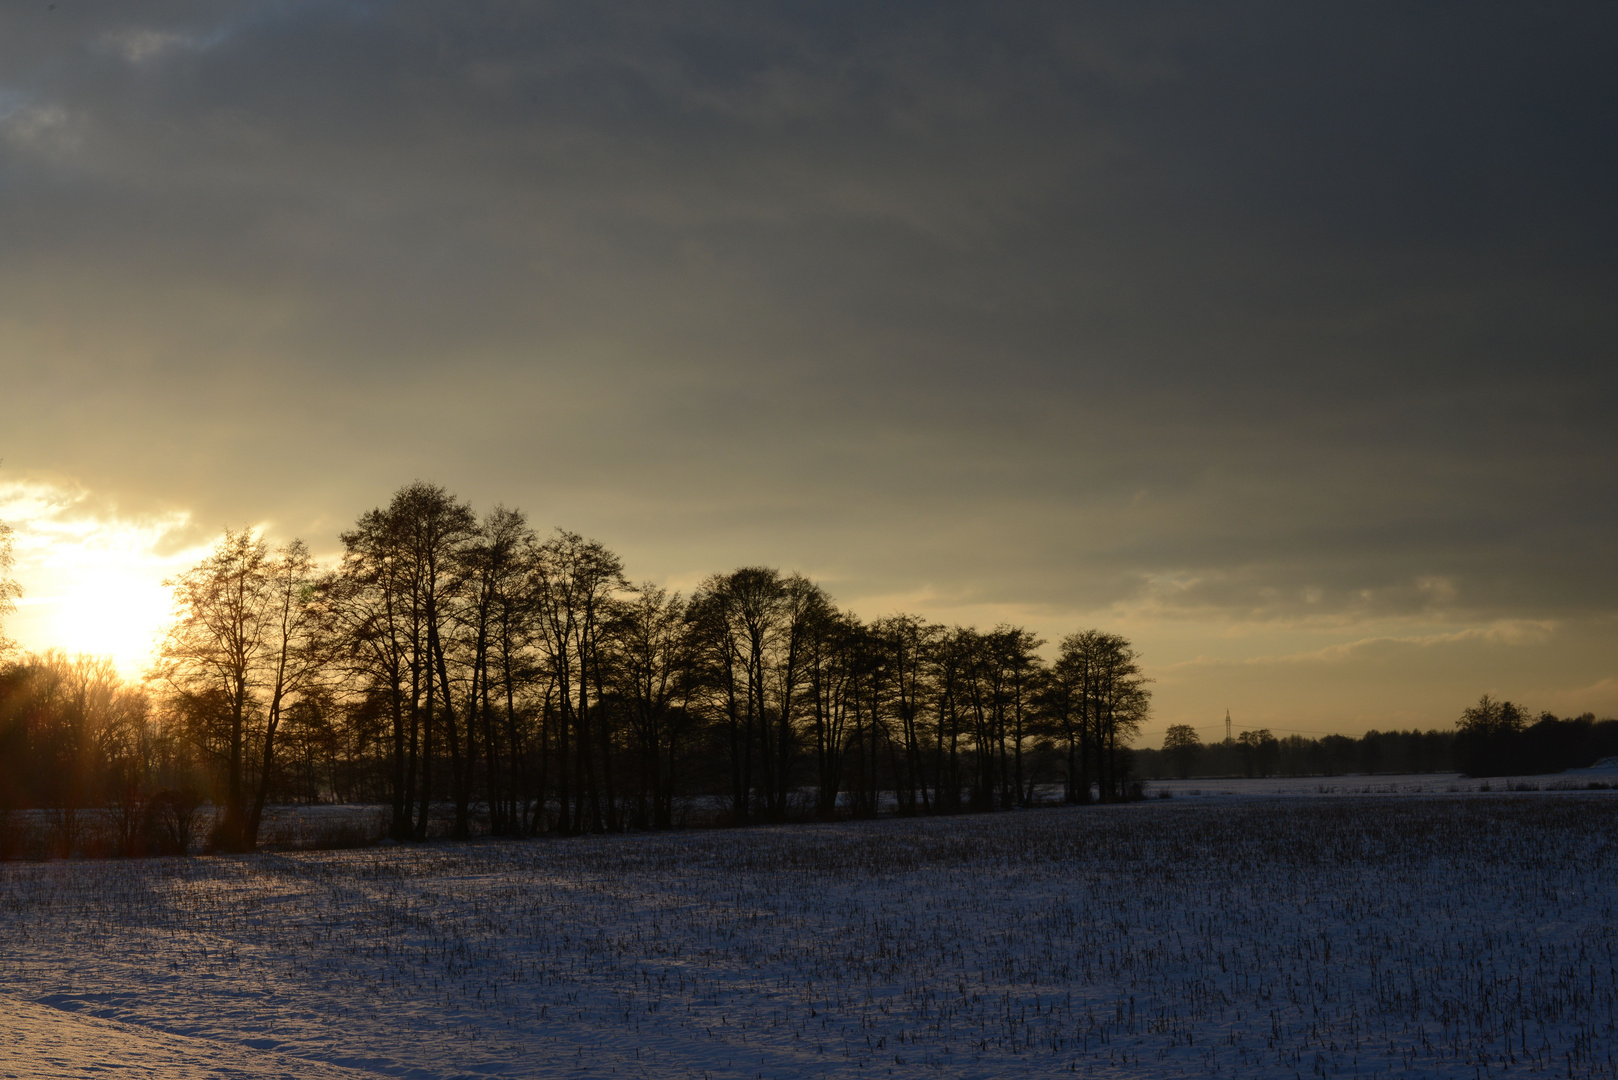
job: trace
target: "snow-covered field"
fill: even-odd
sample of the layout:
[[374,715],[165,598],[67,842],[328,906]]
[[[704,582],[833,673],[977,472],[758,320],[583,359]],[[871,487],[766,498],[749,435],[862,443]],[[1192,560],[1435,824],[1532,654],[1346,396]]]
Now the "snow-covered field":
[[522,842],[483,842],[175,860],[20,863],[0,865],[0,1076],[611,1076],[683,1077],[1148,1075],[1153,1076],[1618,1076],[1618,792],[1499,792],[1374,797],[1321,793],[1213,800],[1206,797],[956,818]]
[[1618,766],[1566,770],[1554,774],[1477,778],[1455,773],[1350,775],[1309,777],[1232,778],[1148,781],[1146,786],[1149,796],[1168,792],[1171,797],[1201,799],[1238,797],[1247,798],[1359,795],[1407,795],[1507,792],[1563,792],[1618,789]]

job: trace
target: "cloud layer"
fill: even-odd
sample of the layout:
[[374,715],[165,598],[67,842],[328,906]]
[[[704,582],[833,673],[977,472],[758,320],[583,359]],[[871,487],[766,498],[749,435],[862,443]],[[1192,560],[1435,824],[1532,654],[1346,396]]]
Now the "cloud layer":
[[[1618,75],[1609,63],[1618,29],[1608,6],[1299,9],[1291,5],[844,5],[76,4],[0,11],[0,362],[7,404],[0,445],[8,476],[71,478],[135,513],[189,513],[196,534],[253,520],[321,542],[404,481],[430,477],[485,506],[499,499],[613,543],[638,573],[677,582],[744,561],[803,567],[858,609],[910,603],[939,618],[1022,616],[1053,635],[1081,620],[1120,620],[1167,666],[1262,637],[1269,655],[1538,620],[1606,637],[1618,605],[1615,345],[1618,341]],[[1475,649],[1452,682],[1492,686],[1498,662]],[[1272,705],[1277,714],[1327,709],[1304,680]],[[1420,667],[1361,709],[1400,712]],[[1557,677],[1573,688],[1618,675],[1603,661]],[[1224,709],[1191,695],[1176,710]]]

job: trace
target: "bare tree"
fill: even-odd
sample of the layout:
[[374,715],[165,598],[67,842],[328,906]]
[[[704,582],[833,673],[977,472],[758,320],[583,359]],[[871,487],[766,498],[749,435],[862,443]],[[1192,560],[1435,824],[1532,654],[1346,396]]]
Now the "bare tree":
[[747,567],[706,579],[692,600],[691,617],[704,651],[726,727],[731,781],[733,818],[740,823],[753,817],[756,791],[758,806],[769,820],[782,820],[786,815],[794,765],[800,751],[796,723],[797,712],[807,706],[800,696],[806,685],[809,629],[830,608],[822,590],[800,574],[784,576],[774,568]]
[[305,544],[297,539],[275,551],[265,566],[261,618],[265,624],[262,685],[267,700],[258,756],[258,782],[244,831],[245,848],[254,848],[273,777],[278,732],[289,704],[306,700],[323,668],[325,642],[318,633],[319,622],[314,607],[316,601],[315,564]]
[[298,540],[272,554],[266,542],[251,530],[227,531],[207,558],[167,584],[174,592],[175,615],[161,646],[155,674],[193,718],[196,741],[223,762],[225,806],[213,842],[225,850],[253,850],[263,804],[274,769],[275,737],[285,704],[306,685],[315,664],[304,640],[311,626],[306,609],[312,593],[312,562]]
[[933,803],[923,741],[922,725],[928,697],[932,690],[930,680],[932,655],[945,630],[942,626],[926,624],[919,616],[894,615],[877,621],[873,629],[878,646],[888,655],[888,664],[893,676],[892,706],[898,721],[904,755],[902,768],[896,768],[895,782],[901,813],[931,812]]
[[940,631],[929,651],[928,675],[932,693],[932,714],[933,756],[938,780],[933,807],[937,813],[956,813],[962,809],[963,774],[960,759],[960,747],[963,731],[963,698],[965,666],[975,632],[957,627]]
[[[523,667],[515,654],[526,638],[522,615],[527,609],[524,585],[526,577],[525,551],[532,546],[532,535],[521,512],[498,506],[485,517],[474,536],[460,552],[466,594],[459,615],[466,639],[463,658],[469,669],[463,710],[469,729],[481,729],[485,764],[485,781],[491,831],[498,835],[520,830],[516,823],[514,793],[521,748],[515,714],[518,676]],[[463,798],[470,793],[471,765],[469,760],[462,794],[458,796],[458,822],[464,822]],[[504,723],[497,722],[497,711],[503,715]]]
[[1150,694],[1135,651],[1124,637],[1094,629],[1067,636],[1062,640],[1045,699],[1068,743],[1068,800],[1088,803],[1093,784],[1104,801],[1114,801],[1126,795],[1128,747],[1149,714]]
[[[58,852],[65,856],[75,852],[82,837],[83,810],[111,803],[122,840],[132,838],[139,822],[139,796],[130,782],[140,780],[139,748],[146,719],[146,694],[125,684],[109,658],[50,650],[5,667],[0,683],[0,812],[18,805],[49,809]],[[131,845],[120,841],[117,853],[125,853]]]
[[817,785],[817,814],[823,820],[834,820],[840,792],[844,783],[844,761],[857,702],[855,689],[863,629],[852,616],[830,609],[808,624],[805,662],[807,677],[808,710]]
[[973,629],[957,631],[956,641],[959,651],[961,700],[964,706],[965,720],[963,727],[971,749],[970,804],[973,810],[985,811],[995,809],[996,779],[996,752],[999,741],[997,727],[1000,704],[999,669],[990,637]]
[[1089,717],[1096,674],[1085,634],[1075,634],[1063,639],[1058,656],[1042,689],[1040,704],[1045,717],[1065,743],[1065,801],[1069,803],[1089,803],[1094,758],[1090,735]]
[[437,737],[441,732],[450,756],[450,788],[456,810],[452,830],[459,837],[467,836],[472,764],[475,758],[475,728],[455,708],[448,671],[447,640],[459,587],[462,583],[459,550],[473,535],[477,523],[470,507],[437,486],[416,482],[399,491],[390,507],[401,535],[407,540],[406,557],[411,565],[427,655],[422,735],[420,811],[415,832],[417,840],[427,838]]
[[768,669],[768,704],[765,712],[761,713],[767,801],[766,812],[771,820],[781,821],[787,817],[789,795],[794,787],[795,767],[801,753],[797,723],[806,679],[806,644],[811,630],[833,609],[821,588],[802,575],[794,573],[781,579],[774,654]]
[[215,845],[231,851],[246,848],[246,755],[248,726],[254,706],[254,680],[266,646],[263,604],[269,547],[250,529],[226,532],[206,559],[179,577],[164,582],[174,593],[175,617],[161,646],[156,675],[182,700],[198,745],[223,760],[225,809],[215,831]]
[[4,635],[4,617],[16,612],[15,602],[22,594],[20,586],[11,575],[15,565],[13,529],[5,521],[0,521],[0,657],[3,657],[15,647],[14,643]]
[[1130,752],[1128,748],[1150,713],[1150,691],[1146,688],[1149,681],[1141,671],[1137,654],[1126,639],[1117,634],[1101,634],[1099,638],[1099,651],[1095,658],[1098,668],[1094,713],[1096,746],[1099,752],[1098,782],[1103,801],[1117,801],[1126,798]]
[[686,703],[691,687],[689,660],[690,636],[683,598],[649,582],[640,586],[635,596],[617,606],[608,637],[611,643],[611,681],[613,695],[626,706],[633,735],[637,776],[633,821],[639,827],[668,828],[672,826],[676,752],[691,718]]
[[460,552],[477,530],[470,507],[438,486],[418,481],[398,490],[388,507],[363,514],[354,530],[342,535],[346,553],[340,574],[333,582],[333,617],[347,630],[361,668],[372,678],[372,690],[387,695],[393,722],[392,784],[395,839],[427,838],[438,755],[448,752],[456,834],[465,836],[475,753],[475,729],[456,708],[449,671],[451,640],[465,567]]
[[1476,704],[1465,709],[1456,725],[1458,731],[1488,734],[1504,733],[1517,734],[1527,726],[1528,711],[1515,703],[1484,693]]
[[528,836],[538,830],[545,812],[548,745],[546,719],[557,692],[554,669],[542,659],[540,609],[534,594],[531,561],[538,544],[520,511],[498,510],[483,525],[494,566],[490,670],[484,686],[500,700],[506,767],[504,779],[490,779],[490,799],[506,803],[497,817],[491,809],[491,825],[510,834]]
[[[556,826],[559,832],[598,831],[617,824],[611,768],[611,731],[604,715],[598,731],[592,726],[591,687],[600,684],[599,649],[615,595],[627,587],[620,559],[596,541],[559,529],[554,536],[533,548],[529,564],[541,638],[555,678],[559,708],[557,731],[557,788],[559,812]],[[607,787],[606,814],[603,808],[603,785]]]
[[374,509],[361,516],[354,530],[342,534],[344,554],[338,571],[322,583],[328,598],[326,613],[335,637],[346,644],[335,662],[351,680],[356,697],[384,700],[390,730],[388,780],[392,814],[389,833],[396,842],[410,840],[414,834],[415,780],[419,749],[421,686],[425,672],[421,612],[413,563],[408,557],[399,520],[386,510]]
[[[1025,769],[1025,751],[1032,735],[1034,706],[1043,666],[1036,650],[1045,642],[1022,628],[1001,624],[990,637],[995,667],[997,731],[1000,750],[1001,806],[1026,805],[1031,801],[1032,778]],[[1010,774],[1008,778],[1006,745],[1010,743]]]

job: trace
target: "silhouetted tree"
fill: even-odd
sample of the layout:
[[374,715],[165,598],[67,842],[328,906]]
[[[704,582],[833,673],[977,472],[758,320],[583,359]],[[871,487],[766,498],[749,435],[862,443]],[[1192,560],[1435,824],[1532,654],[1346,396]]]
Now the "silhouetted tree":
[[[531,609],[526,592],[528,567],[526,558],[534,539],[521,512],[497,506],[484,520],[460,554],[467,588],[461,616],[465,639],[462,657],[469,670],[465,709],[469,730],[475,723],[482,732],[485,766],[485,791],[492,833],[505,834],[524,831],[516,810],[518,788],[524,801],[531,797],[521,763],[524,742],[516,711],[518,681],[531,672],[520,654],[531,636],[527,631]],[[468,766],[464,794],[470,798],[472,769]]]
[[1600,759],[1618,754],[1618,721],[1596,719],[1593,713],[1585,713],[1577,717],[1559,718],[1547,711],[1518,734],[1514,759],[1514,771],[1525,773],[1552,773],[1567,769],[1588,767]]
[[1249,777],[1268,777],[1274,769],[1274,763],[1279,754],[1279,744],[1269,729],[1262,728],[1242,732],[1237,738],[1236,743],[1241,753],[1245,775]]
[[797,711],[808,706],[799,696],[809,684],[808,655],[812,631],[830,608],[821,589],[800,575],[785,576],[771,568],[747,567],[707,579],[692,598],[690,613],[699,659],[708,673],[716,710],[723,716],[728,744],[733,818],[739,822],[752,818],[756,787],[759,807],[770,821],[784,819],[799,747],[795,721]]
[[1456,725],[1455,760],[1457,768],[1471,776],[1508,775],[1522,771],[1523,765],[1518,756],[1519,744],[1528,719],[1526,710],[1511,701],[1497,699],[1485,692],[1476,704],[1465,709]]
[[679,593],[672,594],[650,582],[638,588],[635,596],[617,605],[606,636],[612,652],[606,666],[613,694],[624,704],[629,720],[635,770],[635,786],[631,824],[641,828],[670,828],[672,823],[676,755],[691,720],[687,702],[690,691],[690,632],[685,620],[685,604]]
[[892,707],[898,724],[903,750],[902,766],[896,766],[896,795],[901,813],[931,812],[933,800],[929,790],[928,748],[924,744],[924,729],[928,699],[931,695],[932,655],[944,631],[942,626],[926,624],[919,616],[893,615],[880,620],[871,628],[875,644],[887,654],[889,668],[893,675]]
[[[559,712],[556,733],[556,786],[559,810],[556,827],[559,832],[599,831],[617,825],[612,773],[610,716],[602,714],[599,724],[592,725],[592,690],[601,686],[600,641],[612,616],[615,595],[627,588],[620,559],[598,542],[558,529],[556,535],[535,547],[529,565],[541,639],[554,674]],[[606,814],[603,807],[603,785],[607,799]]]
[[390,508],[407,543],[407,556],[412,567],[426,650],[426,695],[422,713],[421,798],[415,833],[418,839],[426,838],[433,787],[436,740],[441,731],[450,759],[450,792],[454,805],[453,835],[468,836],[471,771],[475,758],[475,730],[469,718],[457,711],[449,675],[447,655],[459,589],[464,583],[460,548],[471,539],[477,525],[470,507],[439,487],[418,482],[399,492]]
[[809,740],[813,748],[817,789],[816,810],[821,820],[831,820],[836,816],[839,794],[843,786],[845,753],[857,703],[855,696],[856,670],[861,661],[863,629],[854,618],[828,607],[807,625],[805,664],[807,681]]
[[262,610],[264,648],[262,660],[262,689],[265,699],[265,715],[258,752],[258,784],[243,832],[243,846],[250,851],[255,844],[275,769],[276,740],[287,705],[306,699],[323,669],[325,643],[318,633],[319,622],[312,606],[316,599],[314,562],[301,539],[276,550],[264,566]]
[[447,751],[450,768],[450,794],[455,804],[454,832],[466,835],[476,752],[475,727],[457,708],[448,666],[460,592],[465,583],[462,549],[474,535],[477,523],[470,508],[440,487],[417,481],[396,492],[388,507],[363,514],[354,530],[342,535],[346,553],[339,574],[331,583],[333,616],[353,646],[355,669],[388,697],[393,719],[393,832],[396,838],[424,839],[428,834],[438,755]]
[[1071,635],[1061,643],[1058,657],[1042,687],[1040,707],[1050,726],[1064,744],[1064,798],[1067,803],[1090,802],[1091,751],[1089,731],[1089,716],[1095,671],[1089,661],[1089,651],[1080,635]]
[[134,850],[145,787],[156,777],[147,694],[123,681],[109,658],[49,651],[0,667],[0,812],[26,807],[51,811],[55,852],[65,855],[81,850],[83,811],[92,808],[110,808],[117,837],[113,848],[100,854],[124,854]]
[[[994,632],[992,639],[999,671],[999,731],[1001,735],[1001,806],[1028,805],[1031,800],[1031,776],[1025,766],[1025,753],[1033,733],[1033,706],[1037,698],[1043,668],[1037,650],[1045,642],[1022,628],[1001,624]],[[1011,765],[1008,788],[1005,745],[1009,740]]]
[[154,674],[172,693],[171,705],[190,719],[194,740],[221,761],[223,773],[224,813],[216,824],[214,843],[225,850],[253,850],[275,767],[276,737],[285,706],[308,689],[321,664],[312,639],[314,623],[309,606],[314,594],[313,563],[303,543],[296,541],[272,553],[264,539],[246,529],[226,532],[205,560],[167,584],[174,592],[175,617],[161,644]]
[[14,532],[7,522],[0,521],[0,659],[5,656],[16,647],[4,634],[4,617],[15,612],[15,601],[22,596],[20,586],[11,575],[15,565],[14,546]]
[[195,741],[223,763],[224,814],[215,826],[214,843],[223,850],[249,850],[253,843],[247,832],[249,729],[259,704],[255,694],[270,644],[268,545],[251,530],[227,531],[206,559],[177,578],[164,582],[173,590],[175,617],[162,643],[155,673],[177,699],[182,712],[190,715]]
[[[1060,721],[1070,740],[1069,759],[1077,758],[1078,777],[1069,781],[1071,794],[1079,802],[1089,802],[1091,785],[1095,784],[1103,801],[1115,801],[1126,797],[1129,772],[1128,748],[1150,711],[1150,693],[1136,653],[1125,638],[1096,629],[1064,637],[1053,673],[1053,686],[1059,687],[1056,698],[1064,712]],[[1071,746],[1072,734],[1079,736],[1076,755]]]
[[1163,751],[1173,765],[1176,774],[1181,780],[1188,779],[1199,755],[1204,747],[1196,729],[1189,725],[1179,724],[1170,726],[1166,731],[1163,746]]
[[[565,530],[540,542],[518,511],[497,507],[481,520],[443,488],[416,482],[343,533],[343,562],[323,577],[300,542],[274,551],[249,531],[226,532],[207,559],[173,581],[177,613],[153,673],[169,693],[158,710],[103,659],[48,655],[0,665],[0,811],[27,806],[50,811],[56,851],[185,851],[196,814],[200,754],[216,771],[217,846],[250,850],[270,802],[390,799],[395,839],[426,839],[437,800],[453,802],[455,836],[471,835],[486,808],[489,831],[503,835],[674,827],[680,795],[729,793],[731,820],[783,820],[812,794],[819,817],[998,809],[1033,803],[1038,785],[1061,776],[1070,802],[1134,798],[1131,747],[1152,704],[1138,655],[1124,637],[1094,629],[1066,636],[1047,667],[1037,637],[1017,626],[943,628],[901,613],[863,624],[804,576],[753,566],[707,578],[688,603],[651,582],[630,590],[616,554]],[[1485,695],[1450,732],[1367,732],[1363,737],[1277,738],[1262,729],[1205,748],[1190,725],[1171,725],[1160,749],[1139,752],[1151,775],[1439,770],[1454,756],[1475,774],[1555,770],[1618,752],[1618,722],[1540,715]],[[113,840],[98,848],[79,811],[96,807]],[[0,536],[0,613],[10,608],[9,547]]]
[[348,644],[334,655],[350,682],[354,696],[364,702],[383,701],[390,731],[387,778],[392,815],[388,835],[401,842],[414,836],[415,775],[419,752],[421,685],[425,671],[421,614],[414,563],[408,556],[401,516],[379,508],[361,515],[354,530],[342,534],[344,553],[338,571],[322,583],[327,595],[326,611],[335,638]]
[[972,628],[954,627],[941,634],[933,646],[931,671],[934,706],[934,726],[935,754],[939,779],[935,804],[940,812],[952,813],[961,811],[966,806],[962,796],[968,783],[962,761],[964,755],[963,744],[971,739],[968,727],[970,669],[978,647],[979,634]]

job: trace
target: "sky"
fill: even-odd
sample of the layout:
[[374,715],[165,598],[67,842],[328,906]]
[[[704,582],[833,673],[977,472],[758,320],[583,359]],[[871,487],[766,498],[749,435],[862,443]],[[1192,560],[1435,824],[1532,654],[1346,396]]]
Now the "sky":
[[222,528],[250,525],[334,555],[339,530],[415,478],[600,539],[624,556],[630,576],[687,590],[707,574],[756,563],[806,572],[863,617],[910,610],[944,623],[1020,622],[1050,642],[1092,625],[1129,635],[1157,683],[1147,745],[1170,723],[1307,732],[1446,726],[1485,690],[1561,714],[1618,711],[1618,8],[1595,4],[1030,4],[26,2],[0,7],[0,517],[14,527],[23,602],[5,629],[24,646],[112,651],[133,672],[167,606],[161,579],[195,560]]

